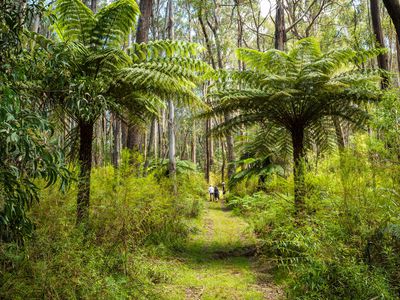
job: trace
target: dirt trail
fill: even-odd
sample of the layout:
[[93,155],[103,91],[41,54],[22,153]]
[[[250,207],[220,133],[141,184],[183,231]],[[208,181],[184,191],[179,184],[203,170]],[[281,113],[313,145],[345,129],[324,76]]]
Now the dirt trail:
[[[190,240],[178,258],[173,261],[170,266],[173,276],[172,282],[162,285],[163,295],[166,299],[255,299],[282,299],[282,291],[272,283],[272,277],[257,270],[253,256],[255,251],[256,240],[243,219],[234,215],[225,209],[218,203],[207,203],[207,207],[203,216],[198,222],[199,231],[193,234]],[[261,277],[266,278],[271,278],[270,282],[259,283],[257,278]]]

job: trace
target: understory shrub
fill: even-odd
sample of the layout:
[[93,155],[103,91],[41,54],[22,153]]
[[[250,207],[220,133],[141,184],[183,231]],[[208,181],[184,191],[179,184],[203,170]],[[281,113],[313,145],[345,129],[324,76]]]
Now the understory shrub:
[[306,176],[307,194],[306,206],[304,215],[298,216],[294,214],[291,178],[273,177],[267,181],[266,192],[260,192],[242,197],[231,196],[229,204],[237,213],[241,213],[249,219],[256,234],[260,241],[260,255],[275,267],[277,279],[286,287],[288,299],[398,299],[400,276],[400,192],[397,180],[400,169],[393,166],[379,142],[365,135],[357,135],[348,149],[341,153],[331,153],[325,158],[310,158],[310,167]]
[[189,232],[187,219],[198,216],[201,211],[201,201],[205,188],[204,179],[192,172],[178,177],[178,195],[174,196],[169,179],[155,180],[152,175],[137,178],[137,172],[122,167],[117,170],[110,166],[94,169],[92,174],[90,224],[86,229],[75,226],[76,202],[76,189],[73,185],[67,193],[61,193],[55,188],[50,188],[43,191],[39,203],[33,207],[30,216],[35,223],[36,228],[32,238],[27,240],[23,247],[13,243],[0,243],[0,299],[162,299],[153,286],[157,283],[169,281],[171,274],[151,258],[169,252],[171,248],[179,247],[185,240]]

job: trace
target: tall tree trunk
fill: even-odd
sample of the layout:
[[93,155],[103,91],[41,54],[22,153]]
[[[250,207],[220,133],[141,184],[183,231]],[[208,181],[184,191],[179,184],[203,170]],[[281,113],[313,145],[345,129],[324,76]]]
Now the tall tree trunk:
[[[148,41],[149,30],[150,26],[153,7],[153,0],[140,0],[140,10],[141,14],[139,19],[138,24],[136,35],[136,43],[147,43]],[[153,146],[155,139],[155,118],[153,118],[151,123],[150,134],[148,143],[145,163],[144,168],[144,174],[147,175],[147,170],[150,160],[151,153],[153,148]]]
[[392,21],[396,31],[398,37],[400,37],[400,4],[399,0],[382,0]]
[[[399,38],[396,34],[396,52],[397,60],[397,64],[399,75],[399,82],[400,80],[400,43]],[[399,84],[400,86],[400,81]]]
[[[210,169],[211,171],[214,164],[214,141],[212,137],[212,135],[210,135],[209,142],[209,152],[210,158],[209,156],[210,165]],[[209,125],[210,131],[212,127],[213,129],[213,124],[211,119],[209,119]]]
[[131,126],[128,127],[127,142],[127,148],[131,150],[138,151],[139,151],[141,142],[141,132],[140,127],[131,125]]
[[340,153],[342,153],[345,147],[345,140],[344,135],[340,121],[338,117],[334,116],[332,118],[335,129],[336,138],[338,147]]
[[205,178],[208,184],[210,181],[210,159],[209,144],[210,140],[208,136],[208,135],[210,131],[209,125],[209,121],[208,118],[205,122],[205,130],[206,134],[205,139],[205,152],[206,156],[205,163]]
[[[384,47],[384,38],[381,23],[380,11],[379,6],[379,0],[370,0],[370,7],[372,23],[373,31],[375,36],[377,47]],[[389,71],[388,58],[388,53],[383,53],[378,55],[377,59],[379,68],[386,72]],[[382,89],[386,89],[389,85],[389,77],[387,73],[383,73],[381,84]]]
[[[201,4],[200,7],[198,11],[198,19],[203,33],[207,48],[208,55],[211,62],[212,67],[216,70],[216,63],[214,57],[212,48],[212,44],[207,32],[203,18],[203,12]],[[205,154],[205,164],[204,168],[205,172],[205,178],[208,183],[210,182],[210,154],[209,149],[210,139],[209,130],[210,132],[209,123],[209,119],[206,119],[205,124],[205,148],[204,146]],[[204,85],[203,92],[203,96],[207,95],[206,94],[206,89]]]
[[292,135],[293,157],[294,164],[293,168],[294,180],[294,201],[296,214],[301,213],[304,209],[306,188],[305,190],[305,162],[304,139],[304,130],[301,126],[296,128],[294,128],[291,134]]
[[[228,166],[228,179],[234,175],[236,171],[235,159],[234,146],[234,139],[232,135],[230,134],[228,135],[226,135],[226,139],[227,145],[226,150]],[[225,122],[229,121],[231,118],[230,114],[225,114],[224,119],[225,117]]]
[[196,154],[197,150],[197,140],[196,127],[196,123],[194,120],[193,125],[192,141],[191,144],[191,159],[194,164],[198,163],[197,162]]
[[175,113],[174,104],[172,100],[168,101],[169,114],[168,127],[169,149],[169,156],[168,154],[169,162],[168,167],[170,178],[174,177],[176,174],[176,151],[175,132],[174,128],[175,122]]
[[146,158],[144,166],[144,174],[146,177],[147,173],[147,169],[149,165],[150,161],[150,159],[155,141],[156,122],[156,118],[155,117],[152,119],[150,131]]
[[159,126],[158,124],[159,120],[157,119],[155,119],[154,126],[154,139],[153,150],[154,158],[157,159],[158,159],[158,136],[159,138],[158,131]]
[[279,50],[284,51],[286,40],[286,39],[285,16],[283,0],[277,0],[276,8],[275,27],[275,49]]
[[[168,167],[170,179],[171,177],[173,181],[173,190],[175,195],[177,193],[176,174],[176,153],[175,130],[175,110],[173,101],[170,99],[168,102],[169,115],[168,124],[169,149],[169,160]],[[174,37],[174,13],[173,0],[168,0],[168,13],[167,28],[168,38],[173,41]]]
[[104,137],[103,124],[103,116],[102,116],[95,122],[94,126],[94,130],[95,134],[94,135],[95,147],[95,151],[92,151],[92,155],[93,159],[92,160],[94,163],[95,167],[101,166],[103,165],[104,151],[104,147],[103,141]]
[[[213,12],[214,25],[208,24],[210,28],[213,33],[216,45],[217,59],[217,63],[219,70],[224,68],[222,57],[222,50],[219,33],[219,23],[217,15],[219,11],[218,5]],[[227,149],[228,171],[228,177],[231,177],[235,173],[236,167],[234,163],[235,158],[234,153],[234,140],[232,134],[228,134],[225,135],[227,143]],[[229,121],[231,117],[229,113],[224,114],[225,122]],[[210,157],[210,163],[212,166],[213,158],[213,153],[212,151],[209,153]],[[241,45],[241,38],[238,38],[238,47],[242,46]],[[211,139],[210,144],[211,146],[212,141]],[[239,5],[238,7],[238,13],[239,11]]]
[[96,13],[97,9],[97,0],[91,0],[91,5],[90,7],[93,12]]
[[150,29],[152,11],[153,7],[153,0],[140,0],[140,10],[141,14],[139,19],[138,24],[136,35],[136,42],[139,43],[147,43],[148,41],[149,27]]
[[161,114],[161,119],[158,124],[159,126],[158,130],[159,138],[159,158],[165,159],[167,148],[166,144],[166,140],[165,136],[166,128],[165,122],[166,118],[166,113],[165,109],[162,109]]
[[112,163],[115,168],[117,168],[119,164],[120,151],[121,147],[120,137],[121,129],[121,122],[119,118],[114,113],[113,117],[112,126],[113,131],[112,132],[113,140]]
[[226,160],[225,149],[224,145],[224,141],[222,139],[220,140],[221,148],[222,159],[221,172],[221,182],[225,182],[225,174]]
[[78,184],[77,207],[77,224],[86,223],[89,218],[90,188],[90,183],[92,163],[92,147],[94,124],[90,122],[80,120],[79,125],[80,140],[79,153],[79,158],[80,172]]
[[128,133],[128,127],[126,122],[122,119],[120,119],[121,123],[121,142],[122,148],[127,148],[127,144],[128,138],[127,139]]
[[[145,43],[148,41],[148,37],[150,25],[153,4],[153,0],[140,0],[140,8],[141,14],[138,25],[136,33],[136,43]],[[141,140],[142,132],[139,126],[135,125],[130,125],[128,129],[128,149],[132,150],[139,151],[141,147]]]
[[200,6],[198,13],[198,18],[204,37],[207,49],[211,63],[212,67],[215,69],[216,69],[216,65],[215,60],[213,54],[212,48],[212,44],[208,35],[207,30],[204,23],[203,16],[203,12],[201,7]]

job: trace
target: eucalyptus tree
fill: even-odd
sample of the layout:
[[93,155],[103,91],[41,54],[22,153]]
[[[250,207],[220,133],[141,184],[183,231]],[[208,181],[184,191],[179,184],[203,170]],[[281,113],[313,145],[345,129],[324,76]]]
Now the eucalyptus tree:
[[36,11],[34,5],[7,0],[0,4],[0,144],[0,241],[14,241],[21,242],[33,232],[34,224],[27,213],[27,211],[35,201],[39,201],[40,181],[45,182],[47,186],[53,185],[58,182],[65,186],[69,181],[69,172],[64,166],[62,153],[54,141],[54,128],[38,105],[43,97],[41,92],[44,88],[41,73],[43,63],[47,57],[42,55],[40,50],[34,47],[28,51],[23,50],[29,42],[26,17]]
[[[377,47],[385,47],[384,41],[384,37],[381,23],[380,8],[378,0],[370,0],[370,11],[371,15],[372,27],[376,41]],[[389,71],[388,53],[383,53],[377,56],[377,60],[379,68],[385,72]],[[387,88],[390,82],[388,75],[385,73],[382,79],[381,85],[383,89]]]
[[243,125],[258,125],[265,138],[267,144],[277,144],[290,146],[293,156],[294,190],[294,197],[296,212],[301,211],[305,201],[305,162],[307,146],[312,143],[322,143],[327,141],[327,135],[332,127],[332,116],[346,120],[357,125],[362,125],[368,116],[360,102],[378,100],[380,96],[378,85],[379,77],[359,72],[352,66],[358,57],[366,56],[349,49],[333,50],[326,53],[321,52],[319,43],[313,38],[299,40],[288,53],[274,49],[264,52],[248,49],[238,49],[237,53],[239,58],[247,65],[247,70],[233,74],[234,84],[238,79],[242,85],[240,89],[227,87],[217,93],[218,98],[212,113],[218,115],[230,112],[236,116],[228,122],[224,122],[214,130],[221,133],[239,128]]
[[138,6],[134,0],[118,0],[102,8],[96,15],[79,0],[57,0],[53,26],[61,42],[57,46],[63,45],[62,53],[65,58],[66,71],[66,86],[69,92],[60,97],[57,104],[59,108],[77,123],[80,143],[79,150],[80,179],[78,185],[77,208],[77,223],[87,220],[89,215],[88,211],[90,198],[90,176],[92,165],[92,152],[93,130],[96,119],[106,111],[117,109],[117,106],[124,106],[134,116],[142,118],[157,111],[157,105],[162,105],[162,100],[168,97],[175,99],[197,99],[196,95],[192,90],[195,86],[198,71],[203,71],[207,68],[205,64],[193,58],[195,54],[201,47],[195,44],[166,41],[135,44],[125,52],[122,46],[136,21],[139,11]]

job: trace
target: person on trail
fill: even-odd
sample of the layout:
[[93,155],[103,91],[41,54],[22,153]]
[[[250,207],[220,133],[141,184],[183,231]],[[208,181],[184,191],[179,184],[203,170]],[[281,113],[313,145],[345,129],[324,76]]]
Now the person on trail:
[[225,182],[222,182],[222,193],[224,196],[226,192],[225,187]]
[[210,201],[213,201],[214,199],[214,188],[211,184],[208,189],[208,190],[210,197]]
[[215,201],[217,201],[218,203],[219,199],[219,191],[217,186],[215,186],[214,189],[214,197]]

